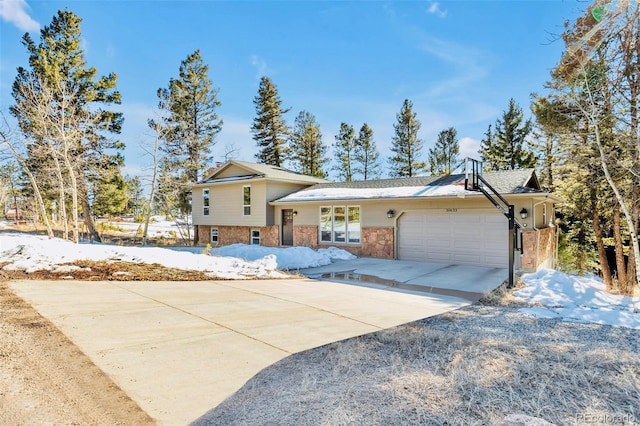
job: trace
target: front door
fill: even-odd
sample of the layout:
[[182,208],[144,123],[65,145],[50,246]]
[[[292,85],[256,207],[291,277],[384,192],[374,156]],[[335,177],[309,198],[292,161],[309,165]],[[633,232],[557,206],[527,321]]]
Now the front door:
[[282,227],[281,225],[282,232],[282,245],[289,246],[293,245],[293,209],[282,209]]

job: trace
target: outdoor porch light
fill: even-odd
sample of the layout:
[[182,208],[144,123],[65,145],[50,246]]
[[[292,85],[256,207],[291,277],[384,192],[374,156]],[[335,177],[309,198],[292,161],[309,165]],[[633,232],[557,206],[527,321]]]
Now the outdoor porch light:
[[387,211],[387,217],[389,218],[393,218],[395,213],[394,210],[391,209]]
[[526,208],[521,208],[523,209],[519,212],[522,219],[526,219],[528,216],[528,210],[527,212]]
[[293,212],[293,216],[296,217],[298,214],[298,212],[294,210]]

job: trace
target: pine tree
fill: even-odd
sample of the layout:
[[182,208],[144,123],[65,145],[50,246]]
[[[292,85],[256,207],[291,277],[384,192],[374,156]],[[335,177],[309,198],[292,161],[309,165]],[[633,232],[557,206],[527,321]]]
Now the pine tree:
[[[123,120],[122,113],[108,110],[105,106],[120,103],[121,95],[116,89],[117,75],[112,73],[106,76],[97,77],[97,69],[87,66],[81,45],[80,18],[68,10],[60,11],[40,33],[41,42],[37,46],[28,33],[24,35],[23,42],[29,53],[29,70],[19,66],[17,76],[13,86],[13,94],[16,104],[11,110],[24,134],[36,145],[46,145],[52,154],[65,165],[66,178],[72,180],[67,186],[73,198],[78,197],[84,215],[84,219],[92,238],[99,239],[89,201],[91,181],[97,178],[100,168],[112,162],[125,145],[111,137],[120,132]],[[49,108],[38,116],[24,112],[29,111],[25,103],[34,101],[43,104],[48,104]],[[29,163],[33,166],[46,168],[52,162],[42,165],[43,150],[33,149],[29,151],[40,156]],[[73,214],[77,214],[78,208],[74,207]],[[59,124],[64,116],[64,126]],[[28,99],[27,94],[34,95]]]
[[380,176],[380,171],[378,162],[379,154],[374,140],[373,139],[373,130],[365,122],[359,132],[359,134],[355,141],[354,153],[353,156],[354,166],[353,171],[356,173],[361,174],[365,181],[371,178],[375,178]]
[[481,152],[482,158],[486,168],[492,170],[511,170],[515,169],[535,167],[537,160],[533,152],[528,149],[527,139],[530,134],[532,129],[531,120],[524,120],[523,112],[513,98],[510,99],[508,109],[503,112],[502,119],[497,119],[495,125],[493,135],[490,128],[486,135],[486,139],[482,141]]
[[452,126],[450,128],[443,130],[439,133],[435,147],[429,150],[429,157],[428,155],[430,172],[433,175],[437,175],[450,174],[458,162],[459,148],[459,142],[457,138],[457,131]]
[[338,135],[335,136],[334,151],[337,164],[333,167],[337,172],[338,179],[348,182],[353,181],[353,173],[352,166],[354,159],[354,153],[356,137],[354,128],[350,125],[342,121]]
[[215,137],[220,132],[223,122],[218,116],[216,110],[222,104],[218,99],[218,89],[214,87],[209,77],[209,67],[204,62],[198,49],[181,62],[179,69],[179,77],[170,79],[168,88],[158,90],[158,95],[160,99],[160,107],[168,112],[165,122],[167,127],[165,143],[161,150],[172,155],[167,157],[178,174],[185,174],[188,182],[197,182],[201,176],[201,173],[210,167],[211,157],[211,150],[215,143]]
[[260,150],[256,157],[261,163],[268,164],[280,167],[284,161],[284,146],[289,131],[283,116],[290,110],[281,108],[282,101],[280,98],[276,87],[268,77],[262,77],[259,87],[258,94],[254,99],[257,115],[254,119],[251,129],[253,134],[253,138],[257,143]]
[[[212,147],[215,143],[215,137],[220,131],[223,123],[215,112],[221,103],[218,99],[218,89],[214,87],[209,77],[209,67],[204,62],[198,49],[181,62],[179,69],[179,77],[170,79],[168,88],[158,89],[159,107],[165,111],[164,129],[165,139],[160,149],[166,154],[163,159],[167,185],[172,185],[177,193],[177,208],[186,215],[191,212],[190,192],[189,183],[196,183],[201,177],[201,173],[210,167]],[[197,226],[194,230],[194,244],[197,243]]]
[[291,161],[295,170],[301,173],[322,178],[326,177],[326,174],[322,166],[328,162],[328,158],[326,157],[327,147],[323,144],[321,131],[314,115],[306,111],[301,111],[295,121],[294,126],[289,138],[289,149],[291,153]]
[[421,125],[412,109],[414,105],[406,98],[400,112],[396,115],[398,123],[394,125],[395,134],[392,140],[392,145],[391,150],[395,155],[389,158],[389,162],[391,167],[391,176],[398,177],[408,177],[415,176],[426,169],[426,163],[418,160],[421,154],[423,146],[423,141],[418,138],[418,132]]
[[129,198],[127,192],[127,187],[125,179],[120,172],[120,168],[113,167],[104,171],[94,185],[94,190],[95,196],[92,203],[92,207],[95,214],[99,216],[112,216],[121,214],[125,212]]

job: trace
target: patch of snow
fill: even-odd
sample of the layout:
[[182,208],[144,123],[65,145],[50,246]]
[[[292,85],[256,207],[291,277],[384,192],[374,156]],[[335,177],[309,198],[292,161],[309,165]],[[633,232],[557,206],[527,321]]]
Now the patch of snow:
[[514,296],[531,303],[539,303],[545,308],[530,308],[520,309],[523,313],[540,318],[561,318],[567,321],[602,324],[640,329],[640,297],[634,297],[615,295],[606,292],[602,280],[597,277],[569,275],[553,270],[543,270],[530,274],[524,274],[522,278],[527,287],[514,292]]
[[161,248],[155,247],[127,247],[102,244],[77,244],[57,238],[49,239],[45,237],[19,233],[1,233],[0,238],[0,262],[7,263],[3,269],[22,271],[30,273],[40,270],[62,272],[68,272],[78,267],[59,265],[80,260],[88,260],[112,262],[156,263],[169,267],[185,270],[201,271],[212,277],[228,279],[277,278],[285,278],[290,276],[280,271],[325,265],[331,263],[333,259],[347,259],[356,257],[345,251],[334,247],[317,251],[304,247],[280,248],[238,244],[211,250],[210,255],[202,252],[203,248],[191,247]]
[[284,248],[242,244],[234,244],[217,248],[213,248],[208,252],[215,256],[227,256],[251,260],[256,260],[268,256],[275,256],[278,269],[285,270],[293,270],[326,265],[337,259],[352,259],[356,257],[345,250],[332,247],[325,249],[320,249],[316,251],[306,247],[292,247]]

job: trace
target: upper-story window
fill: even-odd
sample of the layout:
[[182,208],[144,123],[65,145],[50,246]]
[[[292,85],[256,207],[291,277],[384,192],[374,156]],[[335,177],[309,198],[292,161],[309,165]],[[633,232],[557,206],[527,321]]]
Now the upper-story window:
[[203,189],[203,215],[209,215],[210,200],[210,196],[209,189]]
[[243,186],[243,216],[247,216],[251,215],[251,186]]

